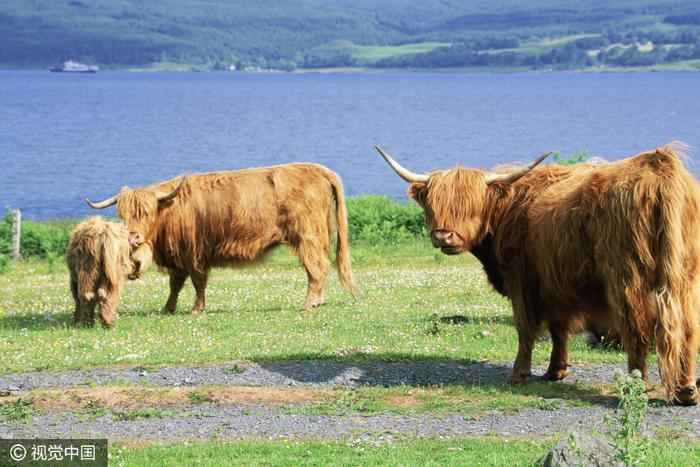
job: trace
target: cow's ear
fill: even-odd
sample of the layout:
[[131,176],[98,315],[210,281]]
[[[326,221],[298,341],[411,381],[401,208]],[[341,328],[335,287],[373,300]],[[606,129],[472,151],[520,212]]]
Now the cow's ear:
[[427,192],[427,185],[422,182],[415,182],[411,183],[408,189],[408,196],[422,205],[425,205],[425,199]]

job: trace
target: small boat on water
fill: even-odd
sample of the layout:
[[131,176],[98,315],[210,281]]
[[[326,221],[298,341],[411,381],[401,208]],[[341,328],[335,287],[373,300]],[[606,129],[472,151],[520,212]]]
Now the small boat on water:
[[68,60],[63,63],[63,65],[49,68],[51,72],[60,72],[83,73],[94,73],[99,70],[98,66],[94,65],[86,65],[73,60]]

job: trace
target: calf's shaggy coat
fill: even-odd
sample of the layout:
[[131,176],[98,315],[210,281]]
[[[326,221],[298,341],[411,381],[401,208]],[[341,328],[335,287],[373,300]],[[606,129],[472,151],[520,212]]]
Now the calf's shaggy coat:
[[125,280],[134,274],[135,269],[145,270],[149,250],[143,249],[140,253],[141,257],[137,259],[131,258],[131,248],[128,240],[129,232],[125,226],[105,221],[99,217],[92,217],[78,224],[73,232],[66,251],[66,261],[69,269],[71,290],[75,303],[74,322],[92,326],[95,318],[95,308],[99,304],[100,321],[109,329],[113,326],[119,300]]
[[493,287],[511,300],[520,344],[509,382],[522,384],[531,374],[531,358],[534,341],[541,323],[546,323],[552,337],[553,347],[546,379],[563,379],[568,373],[568,334],[592,321],[619,334],[628,353],[628,367],[647,376],[646,359],[655,341],[661,376],[670,401],[690,405],[699,403],[695,379],[695,361],[699,338],[698,321],[700,274],[700,197],[696,182],[680,162],[681,143],[672,144],[613,163],[570,168],[555,165],[526,168],[508,173],[495,174],[476,169],[458,168],[425,174],[414,174],[400,166],[381,150],[383,156],[410,185],[409,195],[425,209],[434,246],[451,255],[470,250],[482,263]]
[[360,295],[352,276],[348,236],[347,213],[341,180],[335,173],[320,165],[308,163],[298,163],[271,167],[191,175],[157,184],[150,187],[132,189],[125,187],[116,195],[100,203],[87,202],[94,208],[103,208],[116,203],[117,212],[129,228],[131,245],[152,247],[154,263],[168,270],[170,278],[170,294],[165,306],[167,313],[175,310],[178,296],[187,278],[191,278],[196,291],[196,300],[191,313],[196,313],[205,308],[205,291],[211,267],[256,261],[278,244],[287,243],[307,270],[308,289],[303,308],[310,311],[324,302],[324,288],[331,266],[328,254],[337,225],[336,263],[341,283],[355,296]]

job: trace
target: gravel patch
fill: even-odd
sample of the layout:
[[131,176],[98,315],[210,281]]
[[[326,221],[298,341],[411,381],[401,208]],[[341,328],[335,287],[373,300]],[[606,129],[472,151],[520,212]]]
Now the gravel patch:
[[[264,439],[287,438],[354,439],[444,437],[474,437],[483,436],[520,437],[546,436],[574,430],[605,430],[603,416],[611,411],[600,408],[570,408],[553,411],[525,409],[516,414],[505,415],[497,411],[489,412],[477,420],[470,420],[458,415],[438,416],[430,413],[409,415],[386,413],[374,416],[350,415],[327,416],[296,414],[280,409],[261,406],[247,407],[224,407],[204,403],[195,408],[189,407],[183,408],[170,415],[132,420],[119,420],[107,415],[94,419],[81,414],[54,412],[43,414],[21,422],[10,422],[0,419],[0,438],[56,437],[106,437],[112,442],[166,442],[191,440],[260,438]],[[700,413],[699,409],[663,408],[650,410],[645,432],[654,435],[660,430],[681,430],[685,436],[700,437]]]
[[[313,415],[283,407],[258,405],[218,405],[213,403],[160,407],[153,416],[126,420],[110,414],[95,418],[79,412],[49,411],[34,415],[25,420],[11,421],[0,415],[0,438],[34,437],[106,437],[114,442],[179,442],[190,440],[263,438],[384,439],[411,437],[468,437],[473,436],[536,437],[576,431],[605,430],[604,415],[615,415],[614,405],[602,402],[594,407],[562,407],[552,410],[527,408],[508,415],[492,409],[473,420],[457,414],[412,413],[408,414],[386,413],[369,416],[361,414]],[[392,362],[336,363],[313,361],[271,363],[234,362],[189,366],[105,367],[69,371],[0,375],[0,395],[17,394],[36,389],[41,389],[124,384],[146,384],[158,387],[235,386],[306,387],[310,388],[380,386],[475,385],[504,384],[511,364],[463,362]],[[700,437],[700,408],[664,406],[648,408],[646,432],[650,434],[677,432],[696,438]],[[572,383],[612,383],[615,371],[624,369],[623,365],[601,364],[576,364],[565,381]],[[546,369],[538,366],[533,373],[540,376]]]
[[[317,388],[340,386],[350,387],[369,386],[379,386],[390,387],[400,385],[422,386],[435,385],[470,385],[503,384],[512,367],[510,363],[410,362],[335,363],[314,361],[266,363],[240,362],[209,364],[196,366],[108,367],[90,368],[81,370],[52,372],[37,372],[0,375],[0,393],[19,393],[30,390],[67,387],[144,384],[170,387],[211,385],[230,386],[298,386]],[[594,384],[599,383],[612,383],[615,370],[625,370],[625,365],[603,364],[576,364],[571,367],[571,373],[564,381],[570,383]],[[545,367],[534,367],[534,375],[543,375]],[[658,376],[652,371],[651,382],[658,382]]]

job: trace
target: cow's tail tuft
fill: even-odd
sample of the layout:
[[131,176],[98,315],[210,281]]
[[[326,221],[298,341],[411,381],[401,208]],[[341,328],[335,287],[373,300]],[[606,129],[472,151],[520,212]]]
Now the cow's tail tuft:
[[692,288],[685,273],[684,261],[683,211],[687,201],[687,186],[685,178],[685,171],[680,160],[682,147],[675,145],[668,145],[656,150],[658,163],[665,165],[664,179],[660,186],[659,215],[657,238],[658,243],[656,298],[658,309],[658,320],[655,332],[656,347],[663,384],[669,400],[673,400],[678,389],[683,370],[691,362],[684,362],[685,354],[683,350],[686,338],[686,315],[689,297],[688,290]]
[[354,297],[360,297],[362,294],[354,280],[351,265],[351,258],[349,244],[349,232],[347,208],[345,203],[343,186],[339,176],[333,172],[330,172],[328,179],[332,187],[333,193],[336,203],[336,219],[337,231],[336,254],[336,265],[341,283]]

